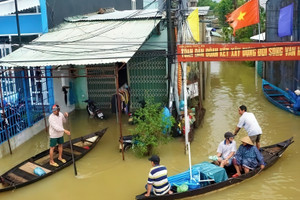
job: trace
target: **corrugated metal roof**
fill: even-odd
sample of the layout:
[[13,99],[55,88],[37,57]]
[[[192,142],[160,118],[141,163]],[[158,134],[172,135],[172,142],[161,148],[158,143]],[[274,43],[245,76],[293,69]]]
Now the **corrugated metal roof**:
[[122,11],[114,10],[114,12],[112,12],[101,14],[94,13],[86,15],[77,16],[71,17],[66,18],[65,20],[69,22],[88,21],[95,21],[114,20],[126,20],[130,19],[132,20],[141,19],[160,18],[161,18],[162,15],[158,13],[158,10],[156,9],[147,9],[145,10],[126,10]]
[[[8,15],[15,12],[15,1],[13,0],[9,0],[1,2],[0,3],[0,16],[7,15]],[[41,5],[40,4],[39,0],[18,0],[18,10],[20,11],[37,6]]]
[[150,34],[154,28],[159,23],[160,19],[151,19],[147,20],[125,21],[108,21],[65,23],[57,30],[45,34],[28,45],[26,45],[13,52],[0,60],[0,65],[9,67],[20,66],[30,66],[67,65],[71,64],[76,65],[89,65],[105,63],[126,62],[129,60],[140,47]]

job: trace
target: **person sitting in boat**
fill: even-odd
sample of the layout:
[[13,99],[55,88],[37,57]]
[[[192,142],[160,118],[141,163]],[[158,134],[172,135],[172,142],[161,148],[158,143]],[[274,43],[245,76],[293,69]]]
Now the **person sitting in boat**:
[[242,171],[243,169],[244,173],[249,173],[249,171],[255,169],[255,168],[260,166],[262,170],[265,166],[264,159],[262,155],[258,149],[254,145],[249,136],[247,136],[241,139],[242,143],[239,147],[237,151],[233,160],[233,163],[237,173],[232,176],[233,177],[237,177],[241,175],[241,169]]
[[235,154],[236,150],[236,142],[234,141],[234,137],[233,133],[229,132],[227,132],[224,134],[225,140],[221,141],[218,147],[217,152],[217,156],[218,160],[214,161],[215,164],[220,166],[221,167],[228,166],[232,165],[232,160]]
[[291,105],[295,111],[300,111],[300,90],[298,90],[298,89],[293,92],[291,91],[287,88],[286,89],[286,90],[289,94],[295,101],[296,102],[295,104],[291,104]]
[[[159,156],[155,155],[153,155],[147,160],[151,161],[152,168],[150,170],[148,178],[147,187],[147,191],[145,195],[146,197],[150,196],[150,192],[153,191],[154,194],[158,196],[160,196],[166,194],[166,193],[170,194],[174,193],[171,190],[171,186],[168,181],[167,176],[167,169],[165,166],[161,165],[160,164],[160,160]],[[153,186],[153,190],[152,188]]]

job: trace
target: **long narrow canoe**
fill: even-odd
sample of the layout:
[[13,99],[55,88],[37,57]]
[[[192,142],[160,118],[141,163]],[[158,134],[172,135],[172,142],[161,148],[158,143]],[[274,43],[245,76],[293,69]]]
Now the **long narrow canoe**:
[[[161,199],[165,200],[170,199],[178,199],[190,197],[195,196],[214,191],[241,182],[254,176],[261,172],[260,167],[246,174],[243,174],[237,178],[233,178],[232,175],[236,173],[233,166],[232,166],[225,169],[227,174],[226,180],[220,182],[212,181],[210,180],[216,177],[216,176],[213,177],[214,173],[208,172],[205,180],[209,180],[205,182],[199,182],[200,187],[195,189],[189,189],[188,191],[177,193],[176,187],[172,183],[172,188],[173,194],[168,194],[161,196],[156,196],[153,194],[150,195],[150,197],[145,197],[143,193],[135,197],[139,200],[144,199]],[[289,145],[293,143],[293,138],[288,139],[288,140],[272,145],[261,148],[261,152],[264,158],[266,165],[263,170],[267,169],[275,163],[282,155]],[[195,166],[199,166],[199,164],[192,166],[192,170]],[[219,175],[220,170],[214,175]],[[188,173],[185,174],[189,177],[191,175]],[[201,173],[201,178],[202,176],[203,170]],[[219,168],[221,167],[215,166]],[[205,169],[208,170],[210,169]],[[185,173],[180,173],[183,174]]]
[[272,84],[263,79],[262,82],[262,86],[263,92],[266,98],[272,103],[276,106],[284,110],[292,113],[296,115],[300,115],[300,111],[294,111],[291,104],[295,104],[295,101],[288,93]]
[[[54,161],[60,165],[57,167],[51,166],[49,163],[49,149],[42,152],[22,162],[6,172],[0,176],[0,192],[12,190],[25,186],[40,180],[49,176],[73,164],[72,159],[72,155],[70,145],[70,141],[68,141],[63,144],[63,157],[66,161],[66,163],[62,163],[62,162],[58,160],[58,150],[56,146],[54,153]],[[78,160],[92,150],[103,136],[107,129],[107,128],[103,129],[103,130],[80,137],[71,140],[74,155],[74,159]],[[46,173],[41,176],[37,175],[33,171],[38,167]]]

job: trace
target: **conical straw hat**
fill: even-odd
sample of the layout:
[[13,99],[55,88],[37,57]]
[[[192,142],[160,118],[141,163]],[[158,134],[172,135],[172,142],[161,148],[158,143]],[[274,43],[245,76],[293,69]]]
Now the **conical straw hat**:
[[247,136],[243,138],[242,137],[241,141],[246,143],[250,145],[254,145],[249,136]]

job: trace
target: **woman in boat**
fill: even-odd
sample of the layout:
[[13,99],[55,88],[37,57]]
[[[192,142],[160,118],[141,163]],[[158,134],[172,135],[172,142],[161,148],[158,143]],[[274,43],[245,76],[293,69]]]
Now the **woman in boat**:
[[242,170],[246,173],[247,173],[251,170],[255,169],[255,168],[260,166],[262,170],[265,166],[264,160],[262,155],[258,149],[254,145],[249,136],[247,136],[241,139],[242,143],[239,147],[236,153],[235,158],[233,161],[234,166],[237,172],[237,173],[232,176],[233,177],[237,177],[241,175],[241,170]]
[[293,92],[291,91],[287,88],[286,89],[286,90],[289,94],[295,101],[297,103],[293,104],[292,105],[292,106],[295,111],[300,111],[300,90],[298,90],[298,89]]

